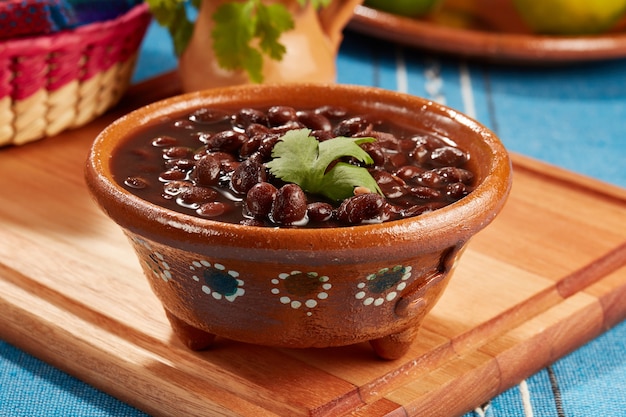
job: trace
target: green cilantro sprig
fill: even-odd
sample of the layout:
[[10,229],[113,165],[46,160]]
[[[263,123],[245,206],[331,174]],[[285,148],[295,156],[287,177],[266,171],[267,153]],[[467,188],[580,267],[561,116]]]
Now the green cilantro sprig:
[[353,195],[354,188],[360,186],[365,187],[372,191],[382,194],[378,185],[366,168],[339,161],[342,157],[352,157],[366,164],[372,164],[373,161],[369,154],[362,149],[358,144],[373,142],[375,138],[358,138],[338,137],[321,142],[310,135],[311,130],[306,129],[289,130],[275,145],[272,152],[273,159],[266,164],[273,175],[285,181],[298,184],[304,191],[325,196],[330,199],[340,201]]
[[177,56],[180,56],[190,41],[193,32],[194,24],[189,18],[187,12],[187,4],[191,5],[194,9],[199,9],[202,0],[145,0],[156,22],[168,30],[172,39],[174,50]]
[[[285,47],[279,40],[281,34],[294,28],[294,22],[287,8],[281,4],[265,4],[258,0],[247,0],[222,3],[213,16],[215,24],[212,34],[215,55],[220,66],[229,70],[245,70],[253,82],[263,82],[262,70],[264,54],[272,59],[280,61],[285,53]],[[200,2],[212,0],[146,0],[156,21],[168,30],[173,42],[175,52],[178,56],[185,50],[193,33],[194,23],[189,19],[187,5],[199,10]],[[310,1],[315,8],[327,6],[331,0],[298,0],[300,6],[305,6]]]
[[[214,15],[215,26],[212,35],[216,57],[220,66],[228,70],[246,69],[250,78],[254,82],[262,82],[263,78],[262,72],[263,60],[262,53],[267,54],[272,59],[281,60],[285,52],[285,46],[277,42],[282,32],[293,29],[294,22],[286,8],[281,4],[264,5],[260,0],[250,0],[243,3],[226,3],[219,7]],[[255,38],[259,39],[257,46],[253,46],[252,42]]]

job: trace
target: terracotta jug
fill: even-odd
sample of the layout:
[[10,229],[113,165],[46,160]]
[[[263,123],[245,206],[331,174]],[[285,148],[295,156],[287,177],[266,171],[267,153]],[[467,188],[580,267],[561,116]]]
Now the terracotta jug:
[[[286,48],[286,52],[281,61],[272,60],[264,55],[263,83],[314,82],[334,82],[336,78],[336,57],[342,38],[342,30],[351,18],[355,7],[364,0],[334,0],[327,6],[319,10],[314,9],[309,1],[305,7],[300,6],[296,0],[279,0],[291,12],[295,28],[282,34],[280,41]],[[201,5],[192,37],[188,46],[179,58],[179,72],[183,91],[188,92],[217,87],[252,83],[244,71],[228,71],[220,68],[214,55],[211,35],[214,25],[212,16],[221,4],[228,0],[204,0]]]

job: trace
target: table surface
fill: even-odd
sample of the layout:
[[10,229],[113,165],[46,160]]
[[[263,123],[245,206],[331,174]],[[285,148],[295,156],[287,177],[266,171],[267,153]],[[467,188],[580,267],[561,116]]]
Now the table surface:
[[[509,150],[621,187],[626,187],[626,59],[561,66],[510,66],[468,61],[454,57],[439,56],[347,31],[338,58],[338,82],[381,87],[430,98],[463,112],[491,128],[502,140]],[[467,416],[626,416],[626,321],[500,395]],[[144,416],[142,412],[48,365],[5,342],[0,341],[0,416]],[[176,63],[167,34],[154,24],[150,28],[141,49],[134,83],[176,69]],[[622,274],[626,285],[626,273]]]

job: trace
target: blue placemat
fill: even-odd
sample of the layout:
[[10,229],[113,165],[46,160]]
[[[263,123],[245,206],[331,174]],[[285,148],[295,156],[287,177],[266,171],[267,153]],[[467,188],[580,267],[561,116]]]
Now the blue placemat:
[[5,342],[0,341],[0,417],[62,417],[79,416],[83,417],[136,416],[144,416],[145,414],[126,404],[59,370],[20,350]]
[[[465,417],[529,417],[533,416],[548,417],[626,417],[626,321],[518,385],[508,390],[477,411],[469,413]],[[0,417],[20,417],[119,416],[138,417],[146,414],[88,385],[4,342],[0,342]]]

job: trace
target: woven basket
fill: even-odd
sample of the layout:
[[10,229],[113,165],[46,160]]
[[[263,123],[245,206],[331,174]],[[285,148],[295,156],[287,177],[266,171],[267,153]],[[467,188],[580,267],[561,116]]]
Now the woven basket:
[[117,103],[129,85],[134,69],[139,48],[151,19],[147,5],[142,3],[116,19],[89,24],[76,29],[45,36],[14,39],[0,43],[0,146],[18,145],[57,134],[67,129],[80,127],[103,113]]

